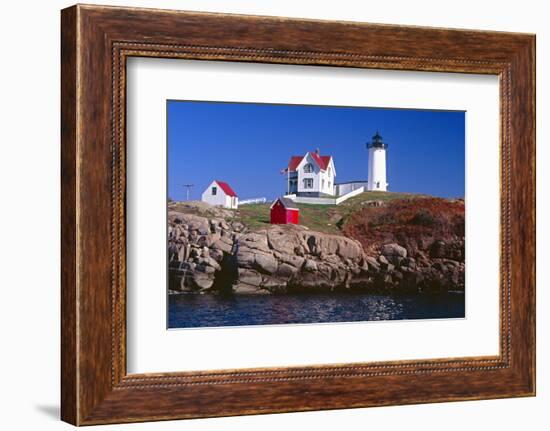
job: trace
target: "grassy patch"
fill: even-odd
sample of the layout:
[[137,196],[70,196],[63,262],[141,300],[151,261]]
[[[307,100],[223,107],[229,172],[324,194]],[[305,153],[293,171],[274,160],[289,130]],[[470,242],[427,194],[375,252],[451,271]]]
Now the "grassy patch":
[[[382,192],[365,192],[348,200],[337,206],[331,205],[309,204],[297,204],[300,210],[299,220],[301,225],[305,226],[312,230],[328,233],[337,234],[341,233],[341,227],[350,214],[365,207],[370,205],[374,202],[385,202],[402,199],[415,199],[424,197],[426,196],[404,193]],[[265,204],[253,204],[240,206],[236,214],[234,219],[242,222],[254,231],[266,227],[270,221],[270,203]]]
[[267,227],[270,223],[270,203],[264,204],[257,204],[241,205],[235,215],[234,220],[240,221],[252,230],[256,230]]
[[[332,216],[336,207],[325,205],[319,205],[297,204],[300,209],[299,224],[307,227],[312,230],[330,233],[340,233],[339,229],[336,222],[341,218]],[[270,203],[268,204],[254,204],[241,206],[236,214],[235,219],[240,221],[251,229],[256,230],[264,228],[270,224]]]
[[[305,226],[312,230],[332,234],[342,234],[342,229],[352,214],[376,205],[378,202],[385,203],[392,201],[426,198],[427,196],[415,194],[384,192],[365,192],[344,202],[339,205],[297,204],[300,210],[299,224]],[[240,205],[238,210],[230,210],[214,207],[199,201],[190,202],[172,202],[168,203],[169,210],[209,217],[223,218],[229,221],[239,221],[252,230],[260,230],[270,225],[270,210],[271,202],[263,204]]]

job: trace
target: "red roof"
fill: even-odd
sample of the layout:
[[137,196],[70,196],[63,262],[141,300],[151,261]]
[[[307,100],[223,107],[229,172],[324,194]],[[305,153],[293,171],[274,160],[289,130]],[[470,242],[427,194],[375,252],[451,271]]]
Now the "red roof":
[[321,160],[321,167],[324,171],[325,170],[327,169],[329,164],[332,157],[333,156],[318,156]]
[[225,182],[217,180],[214,180],[225,193],[226,195],[234,197],[237,197],[237,195],[231,187],[230,185]]
[[288,166],[288,170],[291,171],[295,171],[297,167],[303,158],[305,156],[292,156],[289,162]]
[[[315,152],[309,152],[308,154],[310,155],[319,167],[323,170],[327,169],[330,162],[331,156],[321,156]],[[296,170],[297,167],[302,160],[306,156],[292,156],[289,162],[288,166],[288,170],[292,172]]]

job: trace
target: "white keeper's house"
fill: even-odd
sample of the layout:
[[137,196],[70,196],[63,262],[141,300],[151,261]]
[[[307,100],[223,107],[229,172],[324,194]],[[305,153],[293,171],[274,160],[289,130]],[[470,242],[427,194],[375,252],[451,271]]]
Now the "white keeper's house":
[[214,180],[205,190],[202,195],[202,201],[215,206],[220,206],[231,209],[237,209],[238,207],[239,200],[237,195],[228,183],[218,180]]
[[336,172],[333,157],[328,155],[321,155],[318,148],[316,151],[307,153],[301,156],[292,156],[285,171],[287,175],[287,195],[295,195],[299,197],[332,197],[336,194],[335,189],[335,182]]

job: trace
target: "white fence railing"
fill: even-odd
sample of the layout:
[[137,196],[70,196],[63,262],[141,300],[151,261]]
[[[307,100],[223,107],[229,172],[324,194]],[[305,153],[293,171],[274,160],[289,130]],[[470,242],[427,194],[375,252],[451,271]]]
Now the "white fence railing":
[[365,191],[364,187],[360,187],[344,195],[337,198],[336,199],[336,205],[337,205],[352,197],[356,196],[364,192]]
[[257,198],[240,200],[239,203],[240,205],[255,204],[262,203],[266,203],[267,201],[268,200],[264,197],[260,198]]
[[345,201],[350,198],[358,195],[364,192],[364,187],[360,187],[342,196],[335,198],[311,197],[306,197],[298,196],[294,194],[289,195],[285,195],[285,197],[290,199],[297,203],[309,204],[328,205],[337,205]]

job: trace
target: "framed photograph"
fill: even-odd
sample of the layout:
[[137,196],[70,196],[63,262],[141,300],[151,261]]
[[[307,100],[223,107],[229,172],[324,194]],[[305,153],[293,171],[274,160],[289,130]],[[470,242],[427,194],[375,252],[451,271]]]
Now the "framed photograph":
[[528,396],[535,395],[535,35],[81,5],[62,10],[62,401],[62,420],[82,425]]

